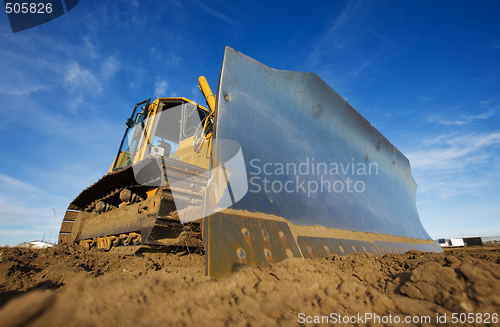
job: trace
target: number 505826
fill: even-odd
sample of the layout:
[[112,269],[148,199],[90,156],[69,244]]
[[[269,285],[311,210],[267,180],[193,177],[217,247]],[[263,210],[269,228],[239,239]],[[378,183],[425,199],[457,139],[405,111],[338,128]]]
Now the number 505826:
[[14,13],[18,14],[19,13],[28,14],[26,13],[38,14],[42,14],[46,13],[50,14],[52,11],[52,4],[50,3],[45,4],[43,3],[6,3],[6,12],[7,14]]

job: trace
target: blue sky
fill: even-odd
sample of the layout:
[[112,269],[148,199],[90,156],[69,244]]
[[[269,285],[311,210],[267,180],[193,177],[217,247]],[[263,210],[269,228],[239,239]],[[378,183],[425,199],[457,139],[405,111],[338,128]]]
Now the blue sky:
[[417,204],[423,224],[433,238],[500,234],[500,22],[500,4],[496,1],[253,1],[243,4],[226,1],[82,1],[70,12],[46,24],[15,34],[11,32],[6,13],[0,15],[0,245],[15,245],[21,242],[48,237],[55,210],[56,218],[51,240],[55,240],[66,208],[73,198],[107,172],[116,152],[134,104],[151,96],[184,96],[204,104],[197,86],[197,76],[205,75],[212,87],[216,85],[225,46],[230,46],[274,68],[315,72],[343,97],[410,159],[414,178],[418,184]]

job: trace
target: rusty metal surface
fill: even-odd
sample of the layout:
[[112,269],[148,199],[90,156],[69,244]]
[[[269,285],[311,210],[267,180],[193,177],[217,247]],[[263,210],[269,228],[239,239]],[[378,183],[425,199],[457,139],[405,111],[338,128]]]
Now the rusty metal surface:
[[305,258],[319,258],[334,255],[345,256],[356,252],[359,253],[369,253],[374,255],[395,254],[402,254],[411,250],[414,250],[430,252],[436,252],[436,244],[427,244],[405,243],[376,241],[372,242],[358,240],[327,238],[303,237],[299,235],[297,242]]
[[63,221],[74,221],[78,213],[78,211],[75,211],[67,210],[63,219]]
[[218,278],[222,277],[244,265],[251,265],[253,266],[271,263],[278,262],[291,257],[302,257],[291,232],[286,222],[261,219],[230,214],[226,214],[222,211],[213,215],[207,220],[209,237],[207,251],[209,254],[206,262],[208,274],[213,278]]
[[[124,215],[120,217],[115,216],[110,218],[106,213],[99,216],[90,218],[83,221],[83,222],[79,236],[76,240],[86,239],[110,235],[114,235],[122,233],[134,232],[138,231],[148,234],[150,230],[154,227],[157,216],[155,215],[141,215],[137,214],[133,215]],[[88,216],[92,214],[84,213]]]
[[71,232],[73,228],[74,223],[71,221],[63,221],[61,225],[60,232],[63,233],[71,233]]

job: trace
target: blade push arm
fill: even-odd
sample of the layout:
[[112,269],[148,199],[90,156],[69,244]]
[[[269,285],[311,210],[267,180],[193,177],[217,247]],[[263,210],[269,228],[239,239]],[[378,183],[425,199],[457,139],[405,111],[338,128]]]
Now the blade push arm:
[[215,98],[205,77],[201,75],[198,79],[199,83],[199,88],[206,100],[208,105],[211,112],[212,114],[215,110]]

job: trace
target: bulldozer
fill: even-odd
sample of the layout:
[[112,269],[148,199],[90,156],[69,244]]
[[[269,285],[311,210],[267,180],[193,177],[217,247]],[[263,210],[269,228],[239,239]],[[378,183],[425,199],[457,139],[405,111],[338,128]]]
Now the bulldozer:
[[126,123],[126,129],[115,158],[107,174],[79,194],[69,205],[60,228],[59,243],[77,243],[87,248],[96,248],[113,253],[136,254],[146,250],[151,251],[183,248],[205,252],[206,273],[213,278],[221,278],[245,265],[256,266],[279,262],[288,258],[319,258],[331,255],[347,255],[355,252],[381,255],[389,253],[402,254],[411,250],[442,252],[441,246],[431,239],[421,223],[416,204],[416,184],[411,174],[409,160],[374,127],[316,74],[273,69],[227,46],[214,96],[204,76],[199,78],[199,87],[206,100],[206,107],[183,97],[150,99],[137,103]]

